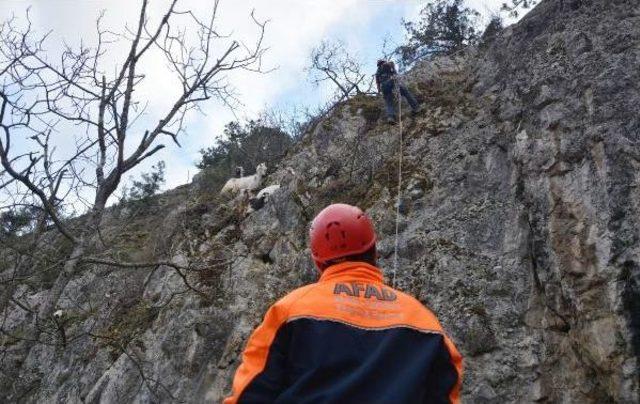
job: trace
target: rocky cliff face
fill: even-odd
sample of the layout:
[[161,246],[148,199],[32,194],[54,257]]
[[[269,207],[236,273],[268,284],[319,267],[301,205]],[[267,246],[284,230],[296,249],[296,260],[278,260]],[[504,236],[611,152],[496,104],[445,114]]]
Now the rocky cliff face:
[[[405,79],[427,106],[417,117],[404,116],[404,154],[397,287],[416,296],[436,312],[465,357],[464,399],[468,402],[639,402],[640,311],[640,85],[640,7],[635,0],[545,0],[516,25],[501,32],[490,44],[453,57],[437,59],[416,67]],[[68,287],[59,305],[65,315],[38,344],[27,339],[35,321],[28,307],[36,307],[47,290],[24,283],[12,295],[24,308],[10,302],[4,309],[0,384],[2,401],[51,402],[113,402],[218,401],[227,391],[246,338],[271,303],[291,289],[316,279],[306,244],[307,225],[314,214],[331,201],[359,204],[372,215],[380,234],[381,265],[390,277],[393,263],[398,128],[384,124],[381,100],[357,97],[340,106],[307,135],[264,183],[282,185],[262,209],[246,215],[236,201],[220,201],[206,186],[206,177],[163,195],[150,212],[132,219],[117,209],[106,228],[127,235],[123,243],[131,260],[169,254],[169,260],[195,272],[163,266],[152,268],[118,268],[90,265]]]

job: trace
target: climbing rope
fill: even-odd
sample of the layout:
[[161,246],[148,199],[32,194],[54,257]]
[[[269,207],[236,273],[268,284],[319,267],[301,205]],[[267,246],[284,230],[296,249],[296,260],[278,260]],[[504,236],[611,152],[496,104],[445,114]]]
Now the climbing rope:
[[400,208],[402,188],[402,174],[403,152],[403,139],[402,116],[400,85],[396,77],[394,77],[394,90],[396,94],[398,102],[398,123],[399,133],[398,166],[398,185],[396,205],[395,232],[394,255],[394,261],[392,277],[392,287],[396,287],[396,279],[398,264],[399,234],[400,212]]

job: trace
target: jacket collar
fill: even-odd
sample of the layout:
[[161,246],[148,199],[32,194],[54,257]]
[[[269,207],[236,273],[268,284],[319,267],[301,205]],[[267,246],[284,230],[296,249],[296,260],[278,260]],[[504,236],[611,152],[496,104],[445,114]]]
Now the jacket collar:
[[381,283],[383,282],[383,276],[381,270],[376,267],[364,262],[345,262],[333,265],[324,270],[318,282],[323,282],[331,280],[354,280],[369,281]]

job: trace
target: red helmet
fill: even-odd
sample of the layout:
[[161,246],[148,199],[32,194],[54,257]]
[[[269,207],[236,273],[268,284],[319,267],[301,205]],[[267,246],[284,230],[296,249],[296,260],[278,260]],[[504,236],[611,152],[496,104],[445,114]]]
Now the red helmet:
[[322,270],[323,264],[331,260],[351,255],[360,254],[365,252],[375,245],[376,241],[375,231],[371,221],[360,208],[345,204],[332,204],[321,211],[313,220],[310,229],[310,244],[312,257],[318,268]]

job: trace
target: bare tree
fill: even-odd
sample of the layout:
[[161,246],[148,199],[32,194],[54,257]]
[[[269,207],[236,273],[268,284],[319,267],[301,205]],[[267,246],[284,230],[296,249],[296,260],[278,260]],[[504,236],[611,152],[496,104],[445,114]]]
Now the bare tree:
[[339,41],[335,42],[324,41],[311,51],[310,64],[307,69],[314,83],[319,84],[328,81],[336,87],[337,98],[341,99],[345,99],[357,94],[370,93],[373,86],[373,81],[372,77],[365,73],[361,63],[351,54],[346,49],[345,44]]
[[[167,139],[177,144],[185,129],[185,117],[190,110],[198,110],[201,103],[213,97],[232,107],[236,101],[232,89],[227,83],[228,72],[236,70],[260,71],[265,24],[251,15],[258,31],[255,43],[247,45],[217,31],[215,24],[219,1],[213,1],[211,13],[204,19],[192,12],[178,9],[178,0],[173,0],[159,20],[150,18],[147,0],[142,0],[136,26],[118,34],[104,27],[101,16],[96,22],[97,42],[94,47],[80,46],[76,48],[65,46],[58,60],[51,61],[46,50],[48,34],[36,36],[27,15],[27,24],[22,26],[14,18],[0,24],[0,160],[3,170],[0,174],[0,192],[12,188],[12,203],[38,207],[44,220],[50,221],[58,232],[73,246],[45,302],[39,309],[39,318],[50,318],[64,288],[83,262],[112,262],[99,257],[105,243],[100,237],[100,228],[108,201],[120,184],[123,175],[165,147]],[[180,87],[170,106],[157,116],[154,124],[148,124],[146,101],[138,96],[136,90],[145,79],[144,62],[149,60],[155,51],[162,54]],[[127,45],[128,53],[116,64],[108,48],[116,42]],[[76,140],[74,153],[63,153],[57,145],[70,138]],[[83,216],[68,220],[80,202],[84,207]]]
[[300,139],[304,133],[309,119],[309,109],[299,105],[295,105],[287,109],[275,107],[269,108],[261,112],[258,119],[267,126],[277,128],[288,134],[289,136],[294,142]]

